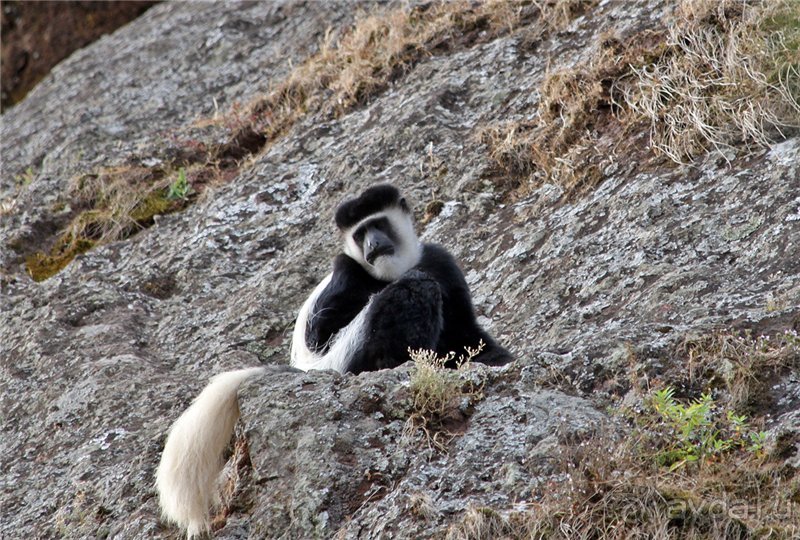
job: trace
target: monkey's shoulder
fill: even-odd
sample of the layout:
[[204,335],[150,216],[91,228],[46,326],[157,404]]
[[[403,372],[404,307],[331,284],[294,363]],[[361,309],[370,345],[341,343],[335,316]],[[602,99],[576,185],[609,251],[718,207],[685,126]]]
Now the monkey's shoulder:
[[423,245],[422,257],[419,263],[415,268],[431,275],[441,284],[459,288],[467,286],[461,269],[453,255],[445,248],[437,244],[427,243]]

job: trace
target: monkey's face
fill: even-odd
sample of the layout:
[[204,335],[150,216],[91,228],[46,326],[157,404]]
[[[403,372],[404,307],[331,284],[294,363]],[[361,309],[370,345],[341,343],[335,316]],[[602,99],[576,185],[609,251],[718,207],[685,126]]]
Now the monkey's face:
[[390,281],[398,278],[408,270],[417,264],[421,256],[421,247],[414,231],[412,216],[406,206],[402,205],[381,211],[367,217],[345,232],[345,253],[358,262],[372,275],[378,279]]

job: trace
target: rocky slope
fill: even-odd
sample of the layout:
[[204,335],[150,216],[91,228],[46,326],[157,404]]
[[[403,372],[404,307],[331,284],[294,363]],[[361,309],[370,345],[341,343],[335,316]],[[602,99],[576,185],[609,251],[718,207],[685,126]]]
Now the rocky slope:
[[21,100],[27,92],[47,74],[52,67],[76,50],[92,42],[100,36],[111,32],[139,16],[155,2],[149,1],[131,1],[121,5],[108,2],[88,2],[54,3],[39,5],[11,0],[5,3],[0,18],[2,33],[2,86],[0,98],[0,107],[4,108]]
[[[522,118],[536,110],[547,73],[588,61],[609,29],[624,36],[650,26],[668,11],[660,1],[634,8],[627,2],[587,2],[558,27],[533,34],[534,16],[493,35],[489,30],[421,57],[357,105],[339,114],[312,111],[262,147],[249,147],[184,210],[155,217],[153,227],[78,255],[64,270],[41,282],[31,280],[24,259],[47,248],[79,209],[66,195],[74,178],[110,166],[160,167],[196,141],[208,147],[224,139],[226,126],[207,121],[270,90],[316,49],[327,28],[351,25],[364,2],[284,2],[248,4],[163,4],[61,63],[27,98],[2,116],[0,382],[2,404],[0,537],[175,538],[179,532],[159,520],[152,479],[168,427],[214,373],[264,363],[273,371],[243,388],[241,441],[249,442],[249,458],[239,462],[237,489],[216,538],[392,538],[457,535],[466,508],[487,507],[503,513],[533,505],[553,486],[570,480],[561,465],[565,445],[580,444],[609,420],[608,404],[640,400],[636,387],[683,384],[689,397],[702,386],[680,344],[722,330],[774,335],[800,327],[800,137],[793,135],[769,148],[728,162],[712,154],[688,165],[643,164],[624,152],[605,163],[599,186],[575,197],[553,182],[514,191],[502,182],[479,131],[497,121]],[[403,188],[417,211],[422,239],[443,244],[459,258],[482,322],[519,360],[503,369],[473,368],[467,376],[483,381],[483,398],[461,410],[460,422],[442,453],[406,429],[411,366],[356,377],[296,372],[287,367],[293,316],[340,246],[331,218],[339,200],[381,180]],[[796,471],[800,396],[796,367],[770,371],[768,399],[752,404],[749,414],[762,420],[772,448],[781,440],[780,461]]]

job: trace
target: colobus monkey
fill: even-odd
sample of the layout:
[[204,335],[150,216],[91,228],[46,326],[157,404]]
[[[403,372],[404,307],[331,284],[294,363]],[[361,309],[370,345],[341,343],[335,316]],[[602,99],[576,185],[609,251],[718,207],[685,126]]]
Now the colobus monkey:
[[[503,365],[513,358],[477,324],[467,284],[453,257],[440,245],[420,243],[415,233],[411,211],[398,190],[394,186],[382,184],[367,189],[358,197],[345,202],[337,209],[335,221],[344,238],[344,252],[335,258],[332,272],[322,280],[302,306],[295,325],[291,350],[291,365],[300,369],[328,369],[351,373],[395,367],[409,359],[408,349],[432,349],[442,357],[452,351],[458,353],[483,341],[484,349],[474,360],[491,365]],[[163,515],[186,531],[189,538],[208,530],[210,509],[215,495],[224,452],[239,416],[237,389],[245,379],[264,372],[267,368],[250,368],[218,374],[174,424],[169,433],[157,472],[156,483]]]
[[501,365],[511,360],[509,353],[497,344],[477,323],[468,287],[461,271],[452,256],[442,246],[420,243],[415,233],[411,211],[396,187],[384,184],[370,187],[358,197],[345,202],[337,209],[335,221],[344,238],[344,253],[335,258],[333,271],[317,287],[301,308],[294,331],[291,358],[292,365],[301,369],[333,369],[340,372],[358,372],[396,367],[409,359],[408,349],[430,349],[443,356],[450,352],[463,353],[466,347],[475,347],[482,340],[485,346],[476,361],[492,365]]

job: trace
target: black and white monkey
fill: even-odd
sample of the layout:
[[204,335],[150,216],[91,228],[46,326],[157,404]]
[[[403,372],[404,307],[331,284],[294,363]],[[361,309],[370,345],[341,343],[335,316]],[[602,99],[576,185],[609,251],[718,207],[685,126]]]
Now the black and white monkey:
[[[430,349],[443,356],[451,352],[460,353],[467,347],[475,348],[482,340],[484,347],[475,360],[490,365],[502,365],[512,360],[509,353],[492,339],[478,324],[465,278],[452,256],[440,245],[420,243],[415,232],[412,213],[398,189],[390,185],[381,184],[369,188],[356,198],[343,202],[337,210],[335,219],[344,241],[344,252],[335,258],[332,272],[321,281],[302,306],[295,325],[291,349],[291,365],[302,370],[325,369],[354,373],[396,367],[409,359],[409,349]],[[222,456],[239,415],[236,392],[242,381],[263,372],[264,368],[250,368],[217,375],[174,424],[167,439],[156,479],[163,516],[187,531],[189,538],[208,530],[210,510],[222,464]]]
[[415,234],[412,214],[405,200],[394,186],[382,184],[369,188],[358,197],[345,202],[337,209],[335,221],[344,239],[344,252],[335,258],[333,271],[319,284],[301,308],[293,334],[291,364],[301,369],[333,369],[340,372],[358,372],[396,367],[409,359],[408,349],[431,349],[443,356],[450,352],[463,353],[466,347],[476,347],[481,340],[485,346],[475,360],[492,365],[502,365],[510,360],[510,354],[497,344],[477,323],[467,283],[453,257],[442,246],[421,243]]

